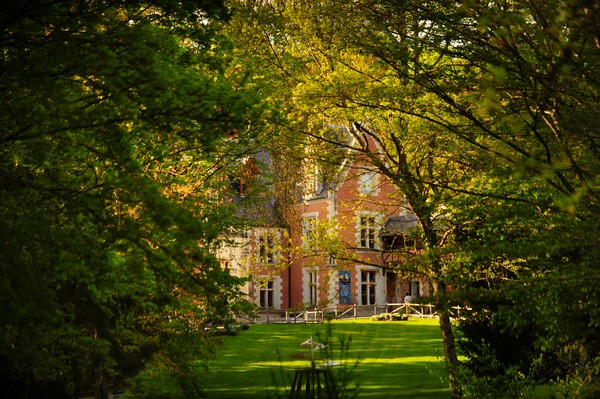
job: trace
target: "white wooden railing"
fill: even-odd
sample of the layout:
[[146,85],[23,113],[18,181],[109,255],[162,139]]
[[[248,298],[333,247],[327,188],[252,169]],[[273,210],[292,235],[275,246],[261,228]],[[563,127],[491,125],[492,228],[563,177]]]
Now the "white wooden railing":
[[[251,318],[253,323],[315,323],[322,322],[327,319],[334,319],[365,318],[384,313],[400,314],[418,318],[435,318],[439,316],[433,304],[409,303],[386,303],[378,305],[337,305],[333,307],[321,308],[314,308],[299,310],[295,309],[281,310],[268,309],[258,313],[258,317]],[[460,318],[463,311],[468,308],[457,306],[451,308],[452,312],[451,316],[455,318]]]

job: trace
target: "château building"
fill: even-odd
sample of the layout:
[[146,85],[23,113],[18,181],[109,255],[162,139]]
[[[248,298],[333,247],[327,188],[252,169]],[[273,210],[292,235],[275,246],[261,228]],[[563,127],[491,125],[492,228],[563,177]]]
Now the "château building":
[[[250,199],[241,182],[234,182],[236,193],[232,201],[240,206],[240,214],[253,221],[248,228],[231,234],[229,243],[218,252],[223,265],[236,275],[249,278],[243,290],[259,309],[298,309],[343,307],[352,305],[369,306],[403,302],[407,292],[414,299],[430,295],[430,286],[426,277],[404,273],[402,266],[408,256],[416,256],[419,252],[419,241],[414,233],[417,226],[417,220],[405,206],[400,192],[386,177],[380,174],[359,156],[347,152],[342,160],[326,173],[322,173],[317,162],[306,160],[302,172],[301,192],[291,201],[293,209],[282,216],[274,196],[263,192],[260,200]],[[245,169],[257,174],[276,173],[269,153],[263,150],[252,160],[247,160]]]

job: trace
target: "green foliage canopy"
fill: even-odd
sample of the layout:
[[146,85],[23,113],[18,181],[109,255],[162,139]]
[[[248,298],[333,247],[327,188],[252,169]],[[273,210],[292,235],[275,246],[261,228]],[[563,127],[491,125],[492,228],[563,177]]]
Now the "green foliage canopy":
[[202,324],[212,318],[226,318],[238,296],[237,281],[221,268],[211,252],[221,232],[233,222],[232,209],[223,205],[220,183],[214,179],[215,149],[228,145],[226,139],[234,133],[243,138],[260,113],[256,96],[242,87],[241,78],[225,73],[226,57],[215,28],[228,15],[221,1],[155,1],[135,2],[115,1],[43,1],[13,2],[0,12],[0,306],[0,366],[3,389],[17,396],[69,396],[92,388],[105,397],[109,387],[119,386],[135,375],[175,375],[185,396],[198,392],[196,376],[198,360],[211,354],[207,338],[202,336]]

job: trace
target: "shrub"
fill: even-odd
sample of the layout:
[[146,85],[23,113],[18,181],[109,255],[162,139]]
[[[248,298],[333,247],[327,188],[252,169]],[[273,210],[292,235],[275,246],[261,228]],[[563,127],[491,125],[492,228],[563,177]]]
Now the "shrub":
[[395,313],[381,313],[383,314],[375,315],[371,316],[371,320],[374,321],[404,321],[408,320],[408,316],[406,315],[399,314]]

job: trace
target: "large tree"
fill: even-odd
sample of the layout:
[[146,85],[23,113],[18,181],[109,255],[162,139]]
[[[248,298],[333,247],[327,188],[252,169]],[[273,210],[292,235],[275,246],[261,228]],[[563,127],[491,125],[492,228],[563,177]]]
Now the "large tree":
[[[322,126],[344,123],[355,138],[351,150],[369,158],[372,164],[398,186],[408,206],[418,218],[425,247],[424,255],[409,262],[403,267],[428,274],[434,284],[449,368],[453,397],[459,397],[458,366],[448,309],[452,302],[447,286],[454,286],[454,299],[467,300],[477,308],[480,322],[514,339],[530,328],[537,352],[520,358],[539,363],[544,351],[556,357],[561,349],[574,348],[562,358],[573,358],[579,350],[578,365],[593,379],[598,352],[592,337],[597,330],[595,299],[598,205],[598,66],[597,5],[591,2],[485,1],[322,1],[239,2],[250,18],[235,25],[238,40],[246,40],[242,48],[272,83],[272,98],[294,115],[287,127],[294,137],[333,142]],[[562,285],[583,287],[568,294],[576,307],[558,306]],[[546,373],[545,380],[577,371],[564,369],[552,375]],[[379,145],[375,148],[368,145],[367,135]],[[566,327],[578,324],[578,334]],[[563,317],[572,323],[556,323]]]
[[211,347],[201,325],[209,319],[226,318],[238,296],[237,281],[221,268],[211,251],[222,231],[233,221],[231,208],[224,205],[215,170],[224,160],[212,155],[217,148],[224,149],[233,133],[242,141],[259,112],[255,96],[242,88],[241,78],[225,73],[226,57],[214,27],[228,15],[220,1],[31,1],[3,4],[0,16],[0,299],[0,368],[2,391],[14,397],[66,397],[88,389],[105,398],[109,388],[129,383],[141,395],[157,396],[161,390],[169,392],[169,397],[190,397],[199,391],[198,362],[210,354]]

